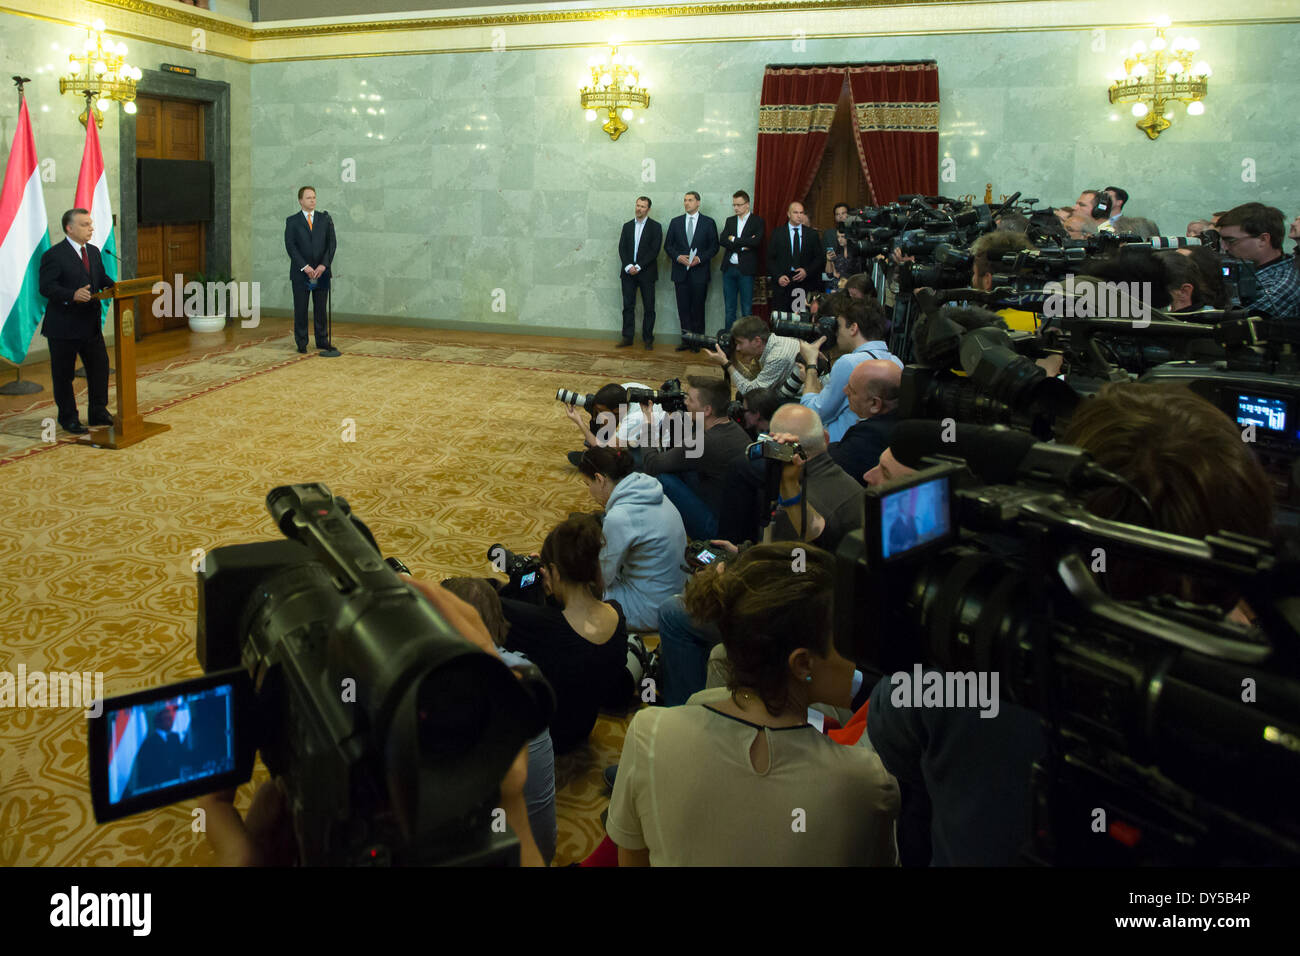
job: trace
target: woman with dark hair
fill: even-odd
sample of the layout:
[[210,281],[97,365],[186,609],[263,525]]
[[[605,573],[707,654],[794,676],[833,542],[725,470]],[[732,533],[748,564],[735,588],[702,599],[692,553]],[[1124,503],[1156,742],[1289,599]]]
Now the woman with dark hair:
[[1215,309],[1226,309],[1229,303],[1227,288],[1224,281],[1222,256],[1214,248],[1205,245],[1176,250],[1179,254],[1191,259],[1199,269],[1205,286],[1205,303]]
[[684,706],[642,709],[629,725],[608,814],[607,832],[618,848],[619,865],[893,865],[898,861],[893,826],[899,810],[899,789],[873,750],[837,744],[806,722],[811,702],[849,707],[854,664],[837,654],[832,639],[835,558],[823,550],[803,544],[769,544],[750,548],[732,563],[693,576],[683,599],[693,620],[717,624],[727,653],[727,686],[699,692]]
[[548,534],[540,552],[542,583],[559,606],[540,606],[502,598],[502,610],[510,626],[505,647],[525,654],[542,672],[556,693],[556,710],[549,729],[556,753],[564,753],[584,744],[594,726],[600,706],[623,692],[626,685],[627,627],[619,604],[601,602],[602,584],[600,557],[603,541],[600,526],[590,515],[577,515],[561,523]]
[[654,477],[635,471],[631,455],[625,450],[600,447],[586,449],[577,465],[592,498],[605,508],[603,526],[605,543],[600,552],[600,568],[604,581],[604,597],[619,603],[627,617],[628,625],[635,631],[655,631],[658,627],[658,607],[681,590],[686,574],[682,567],[687,538],[680,512],[664,495],[663,487]]
[[1169,293],[1171,301],[1167,312],[1187,314],[1189,318],[1194,318],[1194,313],[1214,309],[1209,300],[1212,292],[1199,265],[1189,256],[1181,255],[1179,250],[1163,250],[1155,253],[1155,257],[1165,274],[1165,286]]

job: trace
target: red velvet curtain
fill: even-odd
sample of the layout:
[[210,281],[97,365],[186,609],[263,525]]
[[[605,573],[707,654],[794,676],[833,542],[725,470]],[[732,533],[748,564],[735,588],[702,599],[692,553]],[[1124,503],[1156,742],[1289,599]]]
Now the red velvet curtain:
[[[806,196],[821,162],[843,84],[845,69],[841,67],[814,67],[809,69],[768,68],[765,72],[761,95],[753,209],[762,218],[769,233],[777,226],[787,222],[787,205]],[[755,313],[767,315],[767,283],[761,278],[755,285]],[[764,245],[762,260],[766,274]]]
[[854,130],[862,165],[875,205],[895,202],[900,194],[936,195],[938,191],[938,141],[939,95],[937,63],[882,63],[848,68]]

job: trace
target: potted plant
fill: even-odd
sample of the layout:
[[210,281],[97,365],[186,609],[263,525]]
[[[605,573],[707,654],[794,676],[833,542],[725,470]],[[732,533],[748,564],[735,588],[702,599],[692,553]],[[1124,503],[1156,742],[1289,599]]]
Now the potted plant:
[[[202,290],[200,302],[191,301],[194,297],[187,293],[185,297],[185,311],[190,329],[197,333],[209,333],[223,331],[227,318],[224,308],[226,300],[224,294],[218,298],[218,305],[212,314],[207,314],[210,299],[208,292],[210,284],[224,286],[231,281],[231,276],[222,272],[209,275],[200,272],[194,274],[192,281],[198,284]],[[187,290],[191,287],[187,284]]]

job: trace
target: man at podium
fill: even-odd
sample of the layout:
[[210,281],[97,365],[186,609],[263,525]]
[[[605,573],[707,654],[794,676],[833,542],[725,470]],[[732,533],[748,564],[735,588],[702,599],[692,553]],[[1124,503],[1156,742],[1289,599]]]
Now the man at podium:
[[107,408],[109,364],[102,328],[102,301],[92,299],[93,294],[115,285],[104,270],[100,250],[89,243],[93,233],[92,217],[86,209],[76,208],[63,213],[62,226],[67,238],[44,253],[39,266],[39,291],[48,301],[41,332],[48,339],[51,367],[52,387],[57,407],[58,422],[64,430],[74,434],[85,434],[89,430],[80,422],[73,385],[76,356],[80,355],[88,381],[88,421],[91,426],[114,425],[113,419]]

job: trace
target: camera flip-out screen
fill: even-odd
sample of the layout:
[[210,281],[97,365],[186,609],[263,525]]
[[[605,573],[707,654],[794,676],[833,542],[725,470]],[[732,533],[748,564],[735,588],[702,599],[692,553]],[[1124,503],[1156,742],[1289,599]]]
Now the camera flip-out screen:
[[880,487],[868,489],[866,500],[866,524],[865,533],[871,564],[890,562],[950,541],[953,536],[951,470],[950,466],[941,466]]
[[1287,400],[1283,398],[1237,393],[1237,423],[1242,426],[1254,425],[1275,432],[1286,433],[1288,429]]
[[247,780],[251,773],[251,751],[246,742],[247,674],[240,669],[213,674],[178,685],[106,699],[101,717],[90,720],[89,753],[92,798],[96,819],[101,822],[138,813],[190,797],[225,789]]

